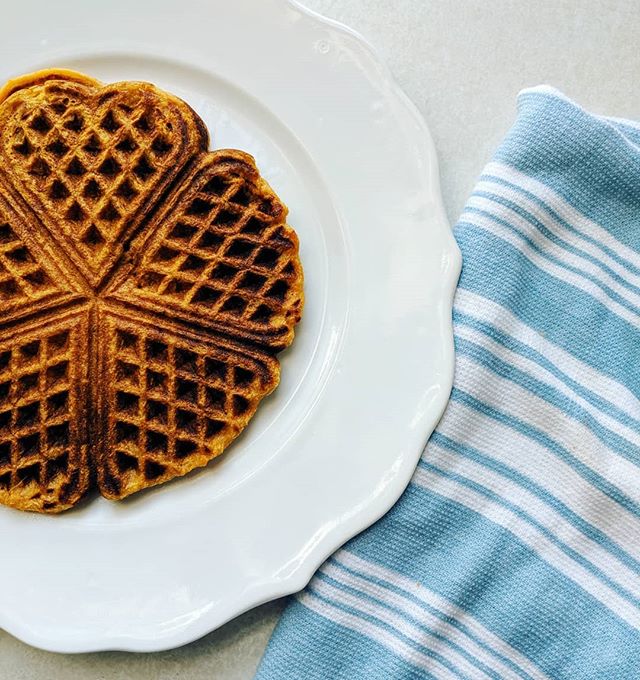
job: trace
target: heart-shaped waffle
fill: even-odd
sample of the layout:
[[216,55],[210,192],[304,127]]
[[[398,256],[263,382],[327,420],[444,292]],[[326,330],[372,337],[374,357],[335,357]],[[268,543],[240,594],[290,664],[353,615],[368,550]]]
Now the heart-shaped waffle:
[[251,156],[235,149],[209,152],[206,126],[185,103],[147,83],[125,82],[105,85],[74,71],[43,71],[9,82],[0,93],[0,323],[4,330],[0,346],[0,503],[24,510],[56,513],[74,506],[94,485],[109,499],[117,499],[184,474],[218,456],[249,422],[262,398],[278,386],[280,368],[274,354],[290,344],[303,307],[302,275],[296,234],[286,223],[287,209],[261,177]]

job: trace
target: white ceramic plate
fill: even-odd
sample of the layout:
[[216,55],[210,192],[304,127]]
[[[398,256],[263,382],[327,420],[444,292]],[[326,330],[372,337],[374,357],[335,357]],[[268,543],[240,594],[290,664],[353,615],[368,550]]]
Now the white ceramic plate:
[[0,30],[0,80],[54,64],[84,71],[103,80],[146,79],[183,97],[198,111],[211,130],[214,147],[237,147],[253,153],[265,177],[290,207],[290,221],[300,236],[308,304],[293,347],[282,355],[282,384],[263,404],[249,427],[218,464],[118,505],[97,498],[78,511],[58,517],[40,517],[0,508],[0,626],[30,644],[60,652],[118,649],[141,651],[166,649],[192,641],[253,606],[303,588],[321,562],[341,544],[384,514],[404,490],[425,442],[441,414],[451,387],[453,368],[451,302],[461,260],[442,210],[435,156],[426,125],[364,41],[349,30],[284,0],[112,0],[98,3],[81,0],[23,0],[5,5]]

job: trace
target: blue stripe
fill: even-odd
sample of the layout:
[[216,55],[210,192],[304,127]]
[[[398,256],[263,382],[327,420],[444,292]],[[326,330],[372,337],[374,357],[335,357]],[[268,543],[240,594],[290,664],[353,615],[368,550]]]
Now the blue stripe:
[[[394,636],[402,641],[409,647],[431,658],[436,660],[455,675],[456,677],[469,678],[467,674],[462,673],[462,671],[450,661],[437,652],[421,645],[415,640],[405,635],[393,626],[376,617],[356,609],[345,603],[326,596],[319,592],[312,581],[308,586],[307,591],[318,599],[338,609],[385,630],[392,636]],[[328,578],[319,571],[318,576],[325,579]]]
[[[550,241],[566,251],[589,262],[612,278],[620,285],[634,293],[639,294],[640,289],[596,257],[576,246],[572,245],[551,230],[541,221],[518,203],[486,190],[476,190],[473,194],[496,204],[498,208],[503,207],[513,211]],[[593,269],[587,266],[583,268],[565,264],[566,268],[576,272],[581,276],[590,280],[599,286],[603,286],[609,291],[608,284],[602,283],[598,277],[588,274]],[[484,212],[493,219],[500,219],[496,213],[469,206],[464,212]],[[524,237],[529,231],[523,230],[514,224],[513,229]],[[555,258],[546,253],[544,248],[539,248],[540,253],[549,259],[555,260]],[[638,311],[638,307],[627,301],[631,305],[633,310]],[[511,224],[507,220],[505,224]]]
[[[334,557],[331,557],[328,562],[349,574],[360,578],[374,585],[397,594],[409,600],[428,612],[435,617],[457,629],[491,656],[495,658],[514,672],[524,678],[531,680],[532,676],[508,658],[492,647],[475,634],[471,629],[455,618],[448,615],[419,598],[409,591],[404,589],[396,584],[379,578],[371,574],[352,569]],[[378,603],[385,604],[380,599]],[[441,636],[444,641],[448,642],[445,638]],[[412,621],[418,622],[412,617]]]
[[[392,613],[421,631],[423,636],[432,637],[458,653],[469,663],[496,680],[500,680],[500,676],[491,668],[469,653],[463,648],[432,628],[401,609],[354,587],[336,580],[321,569],[317,574],[317,578],[332,585],[336,588],[357,598],[363,600]],[[384,620],[374,615],[369,615],[375,620],[391,628],[396,636],[400,637],[407,645],[429,656],[435,655],[439,660],[447,658],[428,647],[409,637],[400,632],[398,628],[390,624],[385,623]],[[335,606],[340,606],[341,602],[325,594],[320,595],[312,583],[310,587],[318,596],[322,596]],[[364,614],[356,609],[353,609],[359,617]],[[333,560],[329,560],[337,566],[343,566]],[[455,661],[447,662],[455,667]]]
[[640,147],[640,129],[632,124],[632,121],[626,121],[623,119],[615,119],[607,117],[600,119],[612,126],[629,141]]
[[[562,501],[532,479],[493,457],[487,455],[476,448],[458,441],[438,431],[431,436],[431,441],[438,445],[459,455],[467,458],[503,476],[513,482],[521,486],[551,507],[568,522],[586,536],[597,543],[636,573],[640,573],[640,564],[609,537],[577,514]],[[428,457],[429,446],[425,452]]]
[[544,432],[515,417],[489,406],[470,394],[458,388],[454,387],[451,394],[451,400],[463,403],[492,419],[511,428],[546,448],[558,458],[571,467],[578,474],[604,494],[633,514],[640,516],[640,505],[629,497],[616,486],[600,475],[577,458],[569,451]]
[[[516,236],[545,260],[590,282],[615,302],[640,319],[640,310],[618,293],[585,270],[566,263],[557,256],[553,255],[537,244],[533,238],[527,235],[505,219],[499,217],[488,211],[469,206],[465,210],[463,216],[468,216],[474,214],[481,215],[490,219],[504,227]],[[603,304],[596,297],[585,291],[580,291],[592,298],[593,302]],[[474,224],[477,228],[483,229],[482,225]]]
[[[581,230],[575,227],[560,216],[556,210],[539,196],[525,189],[517,184],[488,173],[481,176],[481,181],[490,181],[515,191],[523,195],[547,212],[553,220],[560,224],[563,228],[595,246],[631,273],[636,275],[640,275],[640,267],[624,257],[597,238],[592,236],[585,230]],[[598,260],[599,265],[605,265]]]
[[613,580],[603,571],[578,552],[559,539],[556,535],[531,515],[518,506],[512,503],[493,491],[473,480],[457,473],[442,469],[421,458],[419,467],[471,489],[511,512],[535,528],[564,553],[598,578],[621,597],[636,607],[640,605],[640,600],[626,589]]
[[631,148],[617,130],[588,114],[569,102],[553,96],[539,93],[524,93],[519,100],[519,116],[517,125],[512,129],[496,152],[494,160],[511,166],[545,184],[581,212],[615,235],[617,239],[636,251],[640,249],[637,208],[640,204],[640,156],[636,148]]
[[[640,346],[637,328],[619,317],[610,313],[608,309],[580,290],[543,272],[534,265],[516,248],[484,230],[462,221],[456,228],[456,235],[463,254],[463,267],[459,287],[484,297],[504,307],[527,325],[577,358],[624,385],[634,393],[640,393]],[[598,337],[585,338],[585,328],[597,329]],[[496,272],[495,276],[487,278],[487,270]],[[572,300],[569,307],[565,301]]]
[[[359,675],[372,680],[388,680],[393,677],[409,680],[435,680],[433,675],[415,667],[395,655],[392,651],[368,637],[327,619],[293,599],[284,613],[272,637],[256,676],[262,680],[352,680]],[[318,643],[324,640],[333,644]]]
[[616,680],[637,680],[635,660],[640,659],[640,633],[612,613],[579,586],[552,567],[510,532],[460,504],[412,484],[399,503],[375,525],[375,530],[363,533],[349,544],[349,551],[363,558],[380,564],[418,582],[428,584],[429,589],[452,601],[553,677],[562,680],[585,678],[611,677],[611,668],[616,668]]
[[[482,333],[492,340],[509,350],[537,364],[560,381],[579,397],[583,399],[602,412],[640,434],[640,420],[633,417],[600,395],[590,390],[588,386],[577,382],[564,372],[556,365],[535,349],[498,329],[495,325],[465,313],[461,312],[454,307],[454,330],[456,325],[466,326]],[[640,450],[637,445],[615,433],[612,433],[624,443],[623,447],[633,447],[637,452],[638,459],[640,462]]]
[[456,337],[456,351],[462,356],[470,357],[490,370],[495,374],[519,386],[562,411],[564,416],[587,427],[591,433],[612,451],[624,458],[636,466],[640,465],[640,450],[626,439],[600,423],[586,410],[576,402],[569,398],[556,388],[547,384],[522,370],[502,360],[492,352],[476,343],[460,337]]

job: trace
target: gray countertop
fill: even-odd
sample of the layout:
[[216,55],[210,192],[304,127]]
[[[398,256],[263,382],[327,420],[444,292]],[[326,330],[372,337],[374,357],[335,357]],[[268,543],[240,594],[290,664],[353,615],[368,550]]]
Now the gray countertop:
[[[640,89],[636,88],[640,64],[640,17],[637,0],[394,0],[303,0],[308,7],[346,23],[364,35],[387,61],[400,84],[420,109],[430,125],[440,159],[444,200],[451,222],[455,220],[481,168],[514,119],[516,94],[521,88],[542,83],[551,84],[596,113],[640,119]],[[200,641],[176,651],[153,654],[102,653],[77,656],[58,655],[37,651],[0,632],[0,680],[67,679],[116,680],[182,680],[251,678],[284,604],[276,602],[251,611]]]

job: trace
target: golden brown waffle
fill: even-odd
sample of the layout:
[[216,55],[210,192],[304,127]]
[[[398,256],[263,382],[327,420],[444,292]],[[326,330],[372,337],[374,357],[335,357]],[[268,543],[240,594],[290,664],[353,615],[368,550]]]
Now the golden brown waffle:
[[91,470],[88,458],[87,363],[77,360],[86,355],[88,346],[88,314],[86,309],[70,313],[64,312],[32,324],[16,326],[3,340],[0,346],[0,503],[24,510],[43,512],[58,512],[74,506],[88,490]]
[[224,449],[244,428],[255,412],[261,398],[275,387],[279,379],[278,360],[254,350],[244,351],[218,338],[208,343],[198,334],[190,334],[178,326],[152,318],[132,320],[128,310],[105,310],[106,347],[101,382],[109,387],[101,391],[104,440],[103,464],[99,465],[99,485],[104,496],[116,499],[148,486],[149,482],[160,483],[205,464]]
[[103,87],[95,80],[78,74],[74,80],[37,77],[21,81],[22,87],[16,90],[5,100],[0,113],[0,170],[62,245],[92,286],[96,286],[117,260],[129,235],[149,213],[152,203],[199,150],[206,149],[208,141],[205,128],[186,104],[146,83],[120,83]]
[[182,191],[175,192],[171,200],[164,203],[156,221],[158,226],[148,244],[140,244],[143,256],[135,268],[135,275],[126,278],[117,295],[124,299],[145,302],[160,310],[169,309],[187,321],[197,321],[249,342],[256,342],[276,349],[286,347],[293,340],[293,327],[300,319],[303,300],[301,270],[298,258],[298,240],[294,231],[285,223],[287,210],[259,174],[251,157],[242,151],[224,150],[204,155],[184,183]]
[[287,209],[259,174],[252,156],[236,150],[206,152],[209,137],[201,120],[184,102],[146,83],[123,82],[105,86],[84,75],[66,71],[44,71],[9,82],[0,92],[0,365],[0,503],[24,510],[59,512],[74,506],[93,485],[109,499],[119,499],[205,465],[243,431],[262,399],[279,384],[279,366],[274,354],[290,344],[304,304],[297,235],[286,223]]

